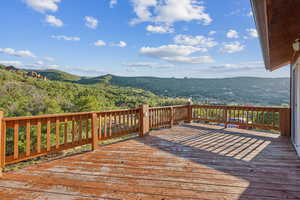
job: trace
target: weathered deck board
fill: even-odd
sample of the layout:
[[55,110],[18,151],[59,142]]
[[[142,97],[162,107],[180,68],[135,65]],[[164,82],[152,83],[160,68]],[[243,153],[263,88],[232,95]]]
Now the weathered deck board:
[[1,199],[147,199],[213,199],[300,199],[300,161],[297,156],[287,138],[281,137],[275,134],[233,129],[224,129],[214,126],[194,124],[176,126],[171,129],[164,129],[153,131],[148,136],[141,138],[136,138],[113,144],[99,147],[96,151],[78,155],[40,164],[5,174],[0,181],[0,191]]

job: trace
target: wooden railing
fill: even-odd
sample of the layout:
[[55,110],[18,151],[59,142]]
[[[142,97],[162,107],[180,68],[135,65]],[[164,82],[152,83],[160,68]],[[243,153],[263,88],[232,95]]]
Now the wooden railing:
[[177,123],[181,121],[185,121],[188,120],[188,111],[189,107],[188,105],[184,105],[182,106],[173,106],[161,107],[157,107],[149,108],[149,123],[150,129],[153,128],[159,128],[164,127],[171,126],[175,123]]
[[282,135],[289,135],[290,131],[290,108],[268,107],[254,107],[232,106],[215,106],[195,105],[192,106],[192,120],[196,120],[208,122],[214,122],[224,124],[225,128],[229,124],[237,125],[241,127],[257,128],[261,129],[270,130],[275,130],[280,131]]
[[149,108],[146,104],[136,109],[95,112],[78,113],[57,115],[50,115],[23,117],[4,117],[0,110],[0,169],[6,165],[61,151],[88,144],[91,144],[93,150],[97,147],[98,141],[105,140],[130,134],[137,133],[141,136],[147,134],[150,130],[155,128],[170,127],[182,121],[189,123],[193,121],[213,122],[223,124],[226,128],[230,123],[242,127],[259,128],[263,129],[280,131],[282,135],[290,135],[290,108],[258,107],[216,106],[192,105],[170,106]]

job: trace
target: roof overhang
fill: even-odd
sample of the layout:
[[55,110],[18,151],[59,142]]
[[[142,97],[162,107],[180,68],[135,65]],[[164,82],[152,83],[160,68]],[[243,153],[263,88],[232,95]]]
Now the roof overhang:
[[251,0],[252,4],[252,8],[258,32],[263,53],[266,69],[273,71],[285,65],[292,64],[295,57],[295,53],[293,50],[292,45],[296,39],[300,37],[300,0]]

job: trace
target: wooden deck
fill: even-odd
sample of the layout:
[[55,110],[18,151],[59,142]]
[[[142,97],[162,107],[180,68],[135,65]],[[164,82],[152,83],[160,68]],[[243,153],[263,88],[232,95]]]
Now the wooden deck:
[[105,146],[100,147],[95,151],[69,157],[33,166],[6,174],[0,180],[0,199],[89,199],[157,199],[161,200],[188,199],[271,199],[300,199],[300,162],[287,138],[274,134],[234,129],[223,129],[219,127],[192,123],[167,129],[157,130],[142,138],[136,138]]

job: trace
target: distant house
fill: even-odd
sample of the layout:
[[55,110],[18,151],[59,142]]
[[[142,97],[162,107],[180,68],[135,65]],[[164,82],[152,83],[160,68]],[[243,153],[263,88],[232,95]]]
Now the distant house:
[[40,79],[44,80],[48,80],[46,79],[48,78],[36,72],[32,71],[31,71],[27,73],[27,76]]
[[4,69],[8,71],[12,71],[16,72],[18,69],[12,66],[8,66],[4,68]]
[[251,0],[252,4],[252,7],[260,40],[264,58],[265,66],[267,70],[273,71],[287,65],[290,65],[291,77],[291,97],[290,101],[291,107],[291,127],[292,142],[299,156],[300,154],[300,77],[300,4],[300,0]]

